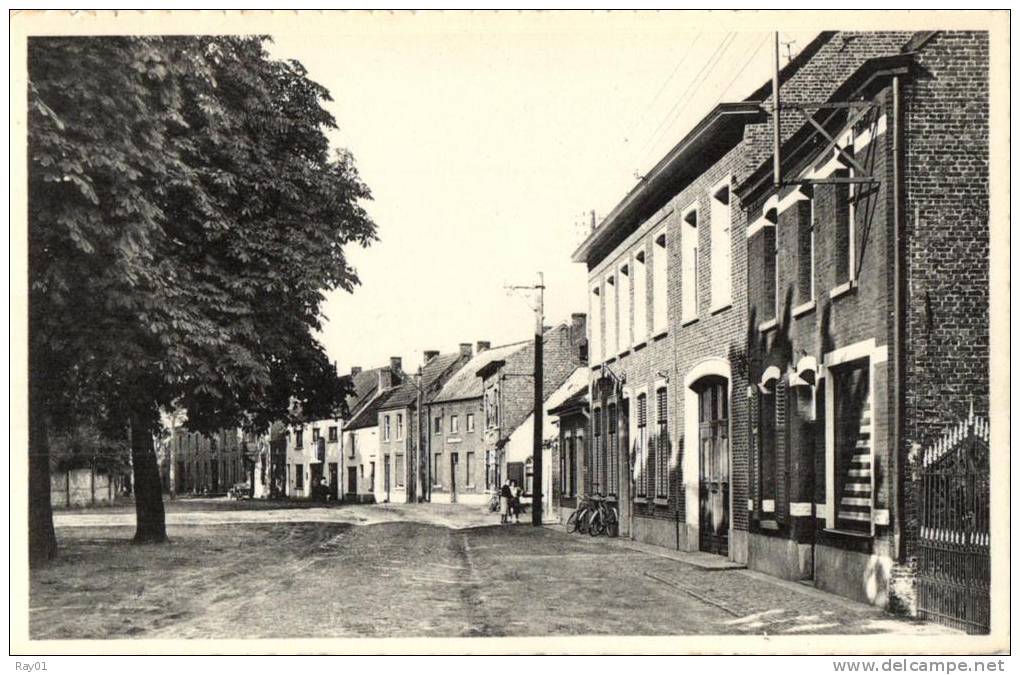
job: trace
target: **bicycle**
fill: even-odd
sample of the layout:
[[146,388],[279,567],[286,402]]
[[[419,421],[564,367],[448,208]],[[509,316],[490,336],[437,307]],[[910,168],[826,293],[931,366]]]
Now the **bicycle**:
[[619,522],[617,509],[608,505],[604,499],[598,501],[595,509],[591,515],[588,531],[590,536],[597,536],[603,534],[612,537],[618,536],[619,530]]
[[576,508],[568,518],[566,525],[567,531],[571,533],[575,532],[586,533],[590,514],[594,507],[592,499],[588,497],[584,497]]

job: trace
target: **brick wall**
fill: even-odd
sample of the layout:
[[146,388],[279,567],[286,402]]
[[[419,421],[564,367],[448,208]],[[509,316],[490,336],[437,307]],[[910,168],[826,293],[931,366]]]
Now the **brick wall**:
[[920,67],[918,75],[904,86],[903,135],[904,223],[906,236],[907,310],[905,333],[905,419],[903,457],[907,477],[904,501],[907,522],[905,548],[908,569],[916,555],[916,492],[909,478],[916,468],[908,463],[912,446],[926,447],[949,425],[967,416],[972,402],[975,414],[987,417],[989,406],[989,141],[989,46],[986,32],[938,32],[920,47],[915,58]]

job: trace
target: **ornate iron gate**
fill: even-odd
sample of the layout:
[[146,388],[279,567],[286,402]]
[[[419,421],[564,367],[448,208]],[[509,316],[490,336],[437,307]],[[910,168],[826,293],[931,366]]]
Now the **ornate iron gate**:
[[920,617],[974,633],[987,633],[990,625],[990,554],[989,427],[988,422],[972,414],[924,452],[922,459],[920,494],[920,528],[918,570],[918,609]]

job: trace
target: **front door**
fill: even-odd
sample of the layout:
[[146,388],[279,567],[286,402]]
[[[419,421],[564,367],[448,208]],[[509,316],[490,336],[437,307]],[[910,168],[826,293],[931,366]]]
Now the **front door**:
[[458,469],[458,453],[451,453],[450,458],[450,486],[451,503],[457,503],[458,487],[457,479]]
[[728,555],[729,503],[728,387],[725,380],[713,378],[704,383],[699,392],[699,498],[700,504],[699,541],[701,550],[721,555]]
[[354,496],[357,492],[358,476],[358,471],[357,467],[348,467],[347,472],[347,493]]
[[334,462],[329,464],[329,475],[330,497],[333,501],[338,499],[338,464]]
[[211,463],[211,484],[210,491],[214,493],[219,492],[219,462],[214,459]]

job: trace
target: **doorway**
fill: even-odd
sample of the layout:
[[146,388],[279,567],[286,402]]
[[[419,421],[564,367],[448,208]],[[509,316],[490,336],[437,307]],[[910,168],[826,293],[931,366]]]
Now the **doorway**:
[[457,503],[458,487],[457,479],[459,458],[458,457],[458,453],[454,452],[450,456],[450,499],[451,503]]
[[698,385],[699,490],[699,550],[721,555],[728,555],[729,503],[729,441],[728,437],[729,409],[727,380],[719,378],[708,378]]
[[329,464],[329,489],[330,491],[329,496],[334,501],[338,499],[338,463],[333,462]]
[[357,467],[348,467],[347,472],[347,494],[352,496],[357,494],[358,476],[358,471]]

